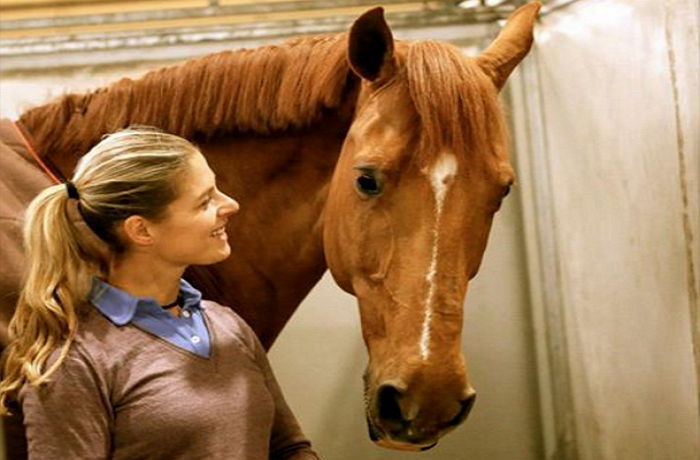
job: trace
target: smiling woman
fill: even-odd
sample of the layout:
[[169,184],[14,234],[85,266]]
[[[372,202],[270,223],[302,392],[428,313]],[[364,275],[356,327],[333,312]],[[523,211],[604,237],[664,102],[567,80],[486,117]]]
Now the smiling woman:
[[[230,215],[238,210],[238,203],[216,188],[215,176],[204,158],[201,154],[194,154],[188,161],[188,173],[181,178],[179,196],[169,205],[167,214],[164,218],[151,222],[138,216],[129,217],[125,222],[125,231],[130,231],[135,241],[139,242],[145,247],[152,243],[158,254],[168,262],[185,268],[190,265],[205,265],[221,261],[230,255],[231,249],[227,242],[226,223]],[[149,258],[153,254],[149,251],[144,251]]]
[[263,347],[247,324],[229,309],[202,299],[201,293],[181,278],[187,266],[217,263],[230,256],[226,223],[238,209],[238,203],[217,189],[215,175],[198,149],[182,138],[151,129],[128,129],[106,137],[81,159],[70,181],[47,188],[29,205],[24,231],[28,272],[10,328],[10,339],[0,390],[1,409],[23,412],[30,458],[160,458],[189,457],[265,459],[272,458],[317,459],[285,402],[270,368]]

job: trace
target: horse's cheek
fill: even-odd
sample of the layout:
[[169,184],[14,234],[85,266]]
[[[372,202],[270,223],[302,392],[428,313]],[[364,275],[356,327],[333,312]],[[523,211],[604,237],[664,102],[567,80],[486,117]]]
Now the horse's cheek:
[[355,252],[356,258],[354,265],[362,275],[376,282],[383,280],[386,276],[390,267],[394,252],[394,239],[391,220],[389,215],[385,212],[375,212],[364,221],[359,223],[357,230],[358,242]]

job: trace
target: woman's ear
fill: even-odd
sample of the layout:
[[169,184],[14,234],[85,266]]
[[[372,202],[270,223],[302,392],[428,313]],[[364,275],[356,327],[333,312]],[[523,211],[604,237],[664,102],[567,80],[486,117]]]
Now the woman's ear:
[[148,220],[141,216],[137,215],[132,215],[123,221],[122,228],[125,236],[130,243],[140,246],[148,246],[153,244],[153,237]]

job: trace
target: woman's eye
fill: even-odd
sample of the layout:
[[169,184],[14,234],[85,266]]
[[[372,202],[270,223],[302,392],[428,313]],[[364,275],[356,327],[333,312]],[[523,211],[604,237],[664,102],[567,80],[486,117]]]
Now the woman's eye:
[[365,194],[370,195],[377,195],[381,192],[380,186],[376,178],[370,173],[365,173],[357,178],[356,183],[358,190]]
[[208,205],[212,202],[212,198],[210,197],[209,197],[202,203],[201,207],[204,208],[208,207]]

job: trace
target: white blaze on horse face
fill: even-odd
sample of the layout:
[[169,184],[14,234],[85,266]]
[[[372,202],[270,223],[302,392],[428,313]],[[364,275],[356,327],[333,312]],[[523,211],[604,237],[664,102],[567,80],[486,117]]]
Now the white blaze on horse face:
[[439,240],[439,231],[445,197],[451,183],[451,180],[455,175],[457,171],[457,161],[455,155],[449,152],[443,152],[438,158],[434,165],[429,170],[424,172],[428,177],[431,183],[435,199],[435,217],[433,231],[433,243],[431,261],[426,275],[426,279],[428,283],[428,289],[425,302],[425,311],[420,344],[421,356],[423,360],[427,360],[430,353],[430,347],[431,329],[433,314],[433,303],[435,292],[435,285],[438,262]]

